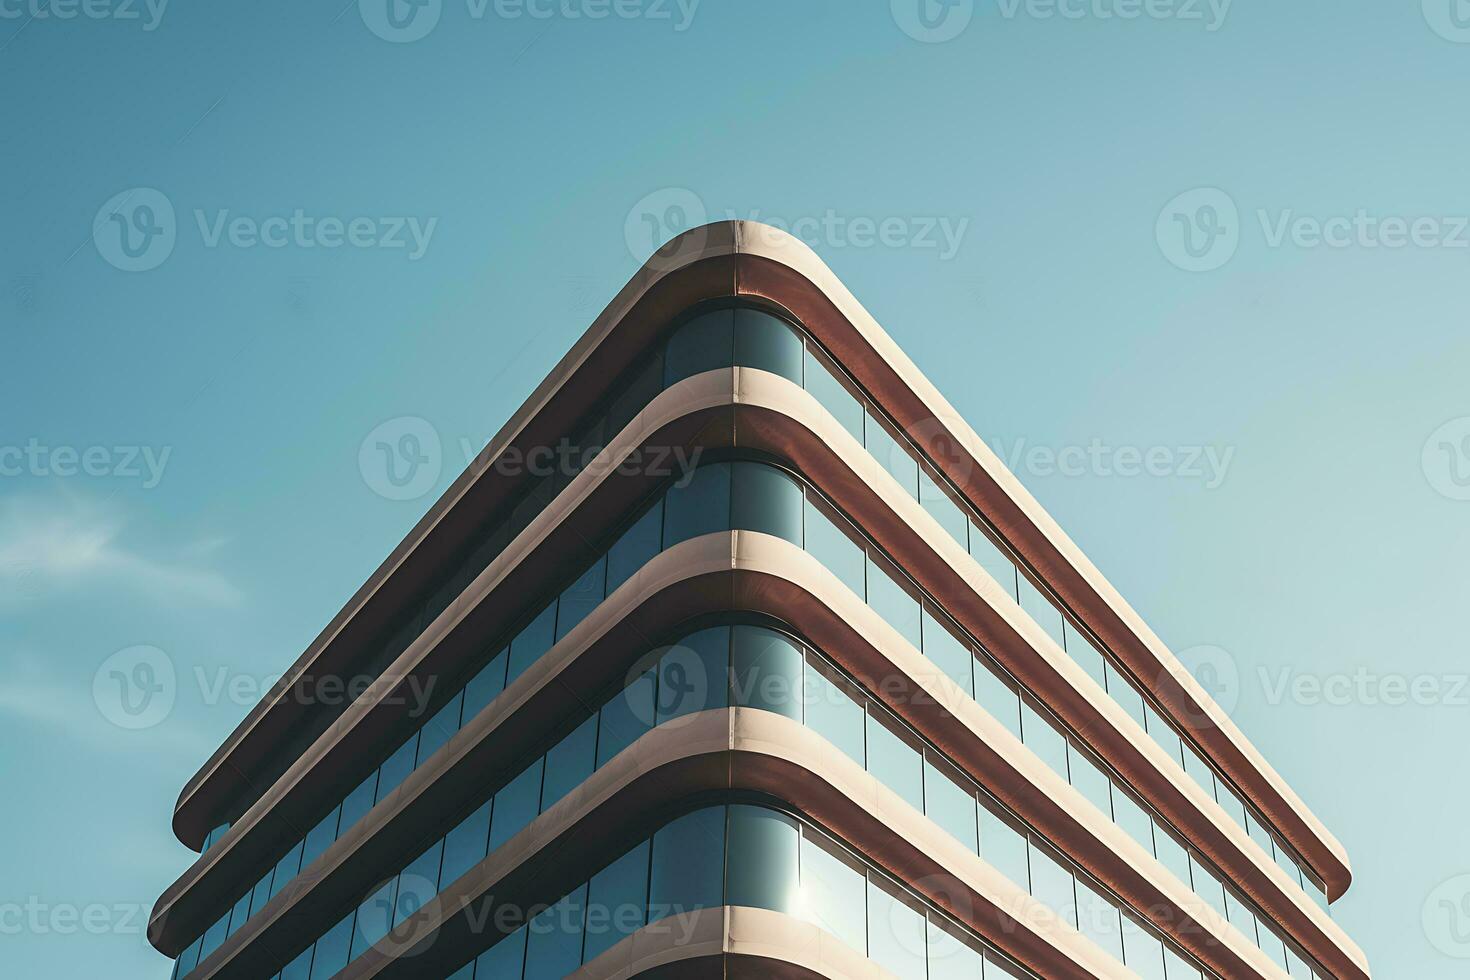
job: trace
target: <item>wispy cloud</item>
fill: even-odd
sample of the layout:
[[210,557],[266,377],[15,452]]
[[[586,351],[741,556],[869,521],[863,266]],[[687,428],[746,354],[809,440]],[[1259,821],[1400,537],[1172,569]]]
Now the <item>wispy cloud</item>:
[[222,574],[201,562],[221,545],[217,539],[198,540],[168,554],[142,548],[126,540],[127,519],[116,507],[90,501],[71,492],[45,496],[19,496],[0,501],[0,603],[13,605],[42,595],[97,586],[163,603],[184,599],[220,605],[236,604],[244,598],[239,589]]

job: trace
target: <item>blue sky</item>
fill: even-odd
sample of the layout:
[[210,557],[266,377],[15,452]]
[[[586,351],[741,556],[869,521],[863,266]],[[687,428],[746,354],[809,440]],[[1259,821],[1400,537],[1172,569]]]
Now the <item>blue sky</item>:
[[[180,786],[520,402],[644,258],[654,236],[695,218],[756,217],[796,227],[1171,646],[1208,665],[1236,721],[1350,850],[1357,884],[1333,910],[1384,977],[1461,975],[1470,937],[1465,606],[1470,519],[1470,302],[1470,139],[1459,98],[1470,75],[1470,15],[1445,0],[1406,3],[1158,0],[1135,18],[1127,0],[962,0],[921,20],[914,0],[852,4],[829,0],[628,0],[600,20],[596,0],[521,3],[442,0],[399,29],[377,4],[98,1],[84,8],[0,2],[0,165],[0,334],[7,368],[0,400],[0,757],[7,780],[0,958],[10,975],[163,978],[169,966],[141,936],[147,908],[192,856],[170,836],[169,815]],[[359,455],[368,433],[405,417],[439,447],[409,500]],[[143,720],[121,713],[108,685],[140,663],[166,666],[167,709]]]

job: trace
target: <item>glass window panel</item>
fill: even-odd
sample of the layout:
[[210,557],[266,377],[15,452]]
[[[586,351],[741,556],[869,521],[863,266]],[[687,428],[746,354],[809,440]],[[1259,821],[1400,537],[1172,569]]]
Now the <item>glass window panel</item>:
[[1214,791],[1214,784],[1213,773],[1195,749],[1187,743],[1182,743],[1185,771],[1205,790],[1207,795],[1213,797]]
[[1004,978],[1013,978],[1013,980],[1030,980],[1032,975],[1009,962],[993,951],[987,951],[985,957],[985,972],[986,980],[1004,980]]
[[1023,696],[1021,709],[1023,742],[1051,768],[1065,779],[1068,775],[1066,738],[1051,720],[1046,709],[1037,704],[1028,696]]
[[1049,847],[1033,837],[1028,839],[1028,852],[1031,876],[1031,894],[1074,927],[1078,926],[1075,891],[1072,873]]
[[870,554],[867,567],[868,603],[887,622],[917,649],[921,648],[922,641],[919,599],[908,587],[892,564],[880,556],[874,556]]
[[1166,980],[1201,980],[1201,973],[1199,969],[1170,947],[1165,946],[1164,951]]
[[200,961],[207,959],[220,945],[227,937],[231,915],[231,911],[226,911],[224,915],[206,930],[202,938]]
[[1028,846],[1025,834],[1018,822],[987,794],[979,795],[980,857],[1026,891],[1030,891]]
[[1225,905],[1223,885],[1215,875],[1201,864],[1197,856],[1191,850],[1189,854],[1190,868],[1194,891],[1222,916],[1228,917]]
[[721,626],[699,631],[684,638],[663,652],[656,667],[658,678],[656,724],[662,724],[685,715],[727,706],[730,627]]
[[884,469],[888,471],[910,497],[918,499],[918,464],[906,445],[890,431],[884,422],[875,416],[871,410],[866,410],[864,422],[864,444],[868,451]]
[[741,462],[733,465],[728,527],[765,533],[780,537],[798,546],[803,542],[802,526],[803,494],[801,485],[788,474],[773,467],[757,463]]
[[968,644],[948,628],[946,623],[935,616],[926,605],[922,610],[922,650],[931,661],[963,690],[973,697],[973,655]]
[[356,959],[388,934],[392,925],[397,882],[396,878],[383,883],[359,905],[356,913],[350,958]]
[[1112,782],[1088,752],[1076,743],[1069,741],[1067,745],[1067,770],[1073,786],[1109,819],[1113,819]]
[[649,921],[654,922],[666,916],[723,904],[723,891],[725,811],[723,807],[713,807],[692,812],[678,818],[657,831],[653,839],[651,867]]
[[1019,691],[1008,677],[1003,676],[1002,669],[986,656],[977,657],[974,673],[976,689],[974,698],[990,715],[1005,726],[1013,735],[1024,741],[1021,723],[1021,708]]
[[1246,826],[1246,818],[1245,805],[1239,796],[1228,786],[1217,778],[1215,787],[1217,801],[1236,823],[1243,828]]
[[863,408],[861,403],[837,378],[835,372],[827,365],[825,356],[817,352],[812,344],[808,343],[804,363],[804,385],[820,404],[861,444],[863,439]]
[[1080,931],[1112,956],[1121,961],[1123,956],[1122,934],[1119,907],[1080,875],[1075,878],[1078,925]]
[[539,812],[539,803],[545,758],[536,761],[495,794],[492,810],[488,853],[493,852],[535,819]]
[[865,765],[865,710],[837,683],[842,683],[831,670],[812,656],[807,662],[804,679],[806,724],[861,766]]
[[622,584],[630,578],[661,550],[661,532],[663,521],[663,503],[661,499],[631,525],[612,546],[608,552],[606,592],[609,596]]
[[487,801],[470,814],[445,836],[441,873],[437,883],[440,891],[456,880],[472,867],[485,858],[492,805]]
[[574,972],[581,964],[586,894],[585,883],[539,914],[529,923],[524,975],[525,980],[559,980]]
[[1263,927],[1259,931],[1259,945],[1262,951],[1277,965],[1286,971],[1287,967],[1286,953],[1284,944],[1280,937],[1268,929]]
[[952,933],[931,918],[927,925],[929,980],[983,980],[983,954],[957,933]]
[[849,855],[819,835],[807,832],[801,842],[802,917],[834,935],[860,953],[866,954],[867,943],[865,891],[865,872]]
[[1250,837],[1260,846],[1267,856],[1271,856],[1274,852],[1270,834],[1254,810],[1247,808],[1245,827]]
[[650,843],[645,841],[594,875],[589,884],[583,961],[588,962],[643,926],[646,916]]
[[252,916],[265,906],[271,894],[272,871],[268,870],[252,889],[249,910],[247,916]]
[[[305,869],[322,854],[338,836],[342,806],[339,804],[337,808],[323,818],[308,834],[304,841],[304,848],[301,854],[300,868]],[[367,800],[372,801],[370,795]]]
[[732,362],[734,309],[726,308],[705,313],[695,317],[672,332],[664,349],[664,383],[666,387],[703,372],[729,366]]
[[376,796],[376,787],[379,773],[374,771],[343,800],[337,826],[337,838],[343,837],[373,806]]
[[441,838],[411,862],[399,876],[397,890],[394,901],[393,925],[397,925],[411,917],[429,902],[437,893],[445,842]]
[[556,641],[565,636],[603,601],[606,582],[607,561],[605,556],[600,558],[563,591],[557,603]]
[[1166,980],[1162,941],[1151,931],[1125,912],[1122,917],[1123,957],[1125,965],[1143,980]]
[[731,805],[728,817],[725,905],[767,909],[793,915],[798,909],[800,888],[799,873],[799,828],[794,818],[763,807]]
[[310,980],[310,975],[314,946],[309,946],[285,967],[280,974],[279,980]]
[[507,684],[513,681],[548,651],[554,643],[555,624],[557,612],[555,603],[551,603],[537,614],[511,641]]
[[420,732],[418,749],[415,761],[415,767],[422,765],[458,731],[464,699],[464,692],[460,691],[431,717]]
[[1294,978],[1301,978],[1301,980],[1311,980],[1312,972],[1303,958],[1291,947],[1287,945],[1286,950],[1287,970],[1289,975]]
[[607,407],[607,422],[604,430],[609,440],[627,426],[632,420],[663,388],[664,372],[664,356],[662,350],[654,352],[636,368],[624,376],[625,380],[621,382],[622,389]]
[[929,758],[924,762],[924,799],[926,815],[974,852],[979,853],[977,810],[975,794],[966,778],[945,762]]
[[1183,765],[1182,749],[1180,738],[1174,730],[1149,704],[1145,703],[1145,709],[1146,729],[1151,738],[1177,763]]
[[799,386],[802,382],[803,343],[801,338],[791,326],[779,318],[763,311],[738,307],[735,312],[735,364],[768,371],[783,376]]
[[601,707],[599,714],[599,730],[597,756],[597,767],[602,766],[648,731],[654,718],[655,670],[651,668],[634,680],[618,695]]
[[787,636],[764,627],[736,626],[733,630],[731,651],[734,704],[776,712],[798,721],[802,719],[803,679],[803,657],[801,648]]
[[1024,611],[1059,645],[1064,643],[1062,613],[1042,591],[1025,575],[1018,575],[1019,603]]
[[888,718],[870,712],[867,717],[867,770],[921,813],[924,807],[923,792],[923,776],[924,770],[921,750],[908,734],[903,732]]
[[419,733],[416,731],[388,757],[380,768],[375,800],[381,801],[402,783],[414,769],[417,756]]
[[1192,880],[1190,872],[1190,863],[1186,847],[1173,833],[1156,820],[1154,820],[1153,836],[1156,856],[1183,884],[1192,888]]
[[182,977],[195,968],[198,962],[203,939],[201,936],[182,952],[176,962],[175,977]]
[[1130,792],[1118,784],[1112,783],[1112,797],[1114,821],[1148,853],[1154,854],[1152,827],[1152,820],[1145,806]]
[[1230,886],[1224,886],[1224,896],[1227,920],[1234,925],[1253,943],[1257,943],[1256,926],[1255,917],[1246,904],[1242,896]]
[[805,501],[804,522],[806,550],[861,599],[866,597],[866,561],[863,548],[843,528],[846,522],[833,514],[824,502],[819,502],[815,494],[808,494]]
[[922,466],[919,472],[919,501],[923,507],[958,544],[963,550],[968,548],[968,519],[963,510]]
[[1010,558],[978,525],[971,520],[969,530],[969,549],[971,556],[1000,586],[1013,599],[1019,601],[1017,589],[1017,573],[1014,564]]
[[1303,886],[1310,898],[1324,911],[1330,913],[1325,887],[1310,871],[1304,868],[1302,874]]
[[867,890],[869,934],[869,958],[903,980],[926,980],[927,928],[924,915],[916,908],[887,881],[870,877]]
[[251,900],[253,892],[247,892],[241,898],[237,900],[231,911],[228,934],[233,935],[245,922],[249,918]]
[[[301,866],[304,845],[304,841],[298,841],[277,863],[273,876],[270,896],[274,897],[297,875]],[[335,811],[329,817],[334,821],[336,815]]]
[[1273,837],[1274,858],[1279,867],[1285,872],[1288,878],[1300,886],[1301,882],[1300,870],[1287,848],[1278,838]]
[[478,980],[519,980],[523,974],[528,932],[528,926],[522,926],[477,957],[475,975]]
[[461,725],[466,725],[497,697],[505,687],[509,654],[508,648],[502,650],[483,667],[465,686]]
[[679,543],[701,535],[730,530],[730,492],[731,474],[729,464],[717,463],[698,467],[688,484],[682,487],[671,486],[664,498],[664,548],[670,548]]
[[473,980],[475,968],[475,963],[471,961],[460,968],[450,975],[448,980]]
[[317,940],[313,960],[311,980],[328,980],[345,967],[348,961],[353,930],[353,913],[350,913]]
[[1066,652],[1076,662],[1101,686],[1106,687],[1105,664],[1105,657],[1092,642],[1090,638],[1069,621],[1064,619],[1063,626]]
[[1106,687],[1109,694],[1140,726],[1147,726],[1144,710],[1144,699],[1137,689],[1127,680],[1111,662],[1107,662],[1105,666],[1106,676]]
[[594,771],[596,762],[597,720],[595,716],[585,720],[551,749],[547,756],[540,808],[542,813],[584,782]]

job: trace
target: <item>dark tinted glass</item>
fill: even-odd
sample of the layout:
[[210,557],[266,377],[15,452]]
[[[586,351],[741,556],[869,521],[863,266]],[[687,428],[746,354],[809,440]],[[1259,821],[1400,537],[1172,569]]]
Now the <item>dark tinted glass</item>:
[[317,941],[312,966],[311,980],[327,980],[343,969],[348,961],[353,930],[353,914],[349,913],[346,917],[334,926]]
[[389,757],[380,768],[375,800],[380,801],[400,785],[415,767],[417,755],[419,733],[415,732],[397,749]]
[[310,980],[310,973],[314,947],[309,947],[283,969],[280,975],[280,980]]
[[376,796],[378,773],[374,772],[349,794],[343,802],[337,828],[337,836],[339,837],[356,824],[373,806]]
[[413,915],[436,895],[445,841],[441,839],[409,864],[399,876],[397,892],[394,901],[393,925],[396,925]]
[[460,716],[464,700],[464,692],[461,691],[433,715],[421,731],[415,765],[422,765],[459,730]]
[[519,980],[522,976],[528,929],[523,926],[480,955],[476,963],[475,977],[480,980]]
[[650,844],[646,841],[597,873],[590,881],[585,929],[584,962],[589,962],[643,925],[646,915]]
[[350,956],[353,960],[365,952],[385,936],[392,925],[394,900],[397,883],[396,878],[383,884],[359,905],[356,915]]
[[725,904],[767,909],[789,914],[797,912],[800,896],[799,863],[799,832],[797,823],[789,816],[761,807],[734,805],[729,808],[728,833],[728,862]]
[[664,509],[664,547],[669,548],[678,543],[701,535],[730,529],[730,468],[728,464],[711,464],[696,469],[690,482],[684,487],[671,486],[665,498]]
[[665,650],[658,663],[657,709],[656,724],[662,724],[679,717],[701,711],[725,707],[727,703],[730,627],[715,627],[689,635]]
[[587,616],[603,599],[606,580],[606,558],[602,557],[561,593],[557,606],[556,640],[560,640]]
[[468,816],[446,836],[438,885],[441,890],[457,879],[486,856],[486,844],[490,823],[491,803],[487,801]]
[[232,909],[229,931],[231,935],[241,927],[249,916],[252,892],[248,892],[237,901]]
[[267,871],[265,875],[259,880],[252,890],[248,915],[252,916],[266,904],[271,894],[272,871]]
[[538,760],[495,794],[491,822],[489,851],[493,852],[531,822],[538,814],[544,763],[543,758]]
[[736,463],[732,469],[733,482],[730,493],[731,505],[729,527],[771,534],[801,547],[803,541],[802,528],[803,495],[801,485],[789,475],[772,467],[754,463]]
[[481,669],[467,684],[464,691],[464,704],[462,712],[461,724],[466,725],[505,688],[508,656],[508,650],[502,650]]
[[766,312],[750,309],[736,309],[735,314],[735,364],[756,368],[780,375],[799,385],[802,381],[803,344],[799,335],[783,320]]
[[529,934],[525,959],[524,980],[560,980],[576,970],[581,963],[586,888],[585,884],[544,911],[529,923]]
[[733,356],[732,339],[734,311],[727,308],[706,313],[696,317],[675,330],[670,337],[665,349],[664,379],[666,387],[699,373],[731,365]]
[[340,805],[308,832],[300,858],[300,867],[304,869],[320,856],[336,838],[341,808]]
[[603,765],[649,730],[655,714],[655,670],[651,668],[627,686],[622,693],[603,705],[599,713],[599,735],[597,757],[597,766]]
[[614,544],[608,553],[606,592],[609,595],[660,552],[663,515],[663,504],[661,498],[631,526]]
[[659,830],[653,838],[650,887],[650,922],[658,917],[722,904],[725,813],[723,806],[696,811],[678,818]]
[[512,682],[549,650],[555,640],[556,604],[552,603],[543,610],[515,636],[510,647],[510,660],[507,683]]
[[733,704],[776,712],[798,721],[802,720],[802,698],[803,656],[800,647],[788,637],[773,630],[751,626],[736,626],[732,632],[732,661]]
[[200,955],[200,961],[204,960],[217,949],[227,936],[231,914],[228,910],[223,916],[207,929],[202,939]]
[[543,812],[585,781],[594,771],[597,739],[597,717],[587,719],[552,748],[546,758],[545,776],[540,808]]
[[[286,885],[299,871],[305,842],[297,842],[295,846],[284,856],[278,861],[274,871],[270,894],[272,898],[281,891]],[[330,817],[335,820],[335,810]]]

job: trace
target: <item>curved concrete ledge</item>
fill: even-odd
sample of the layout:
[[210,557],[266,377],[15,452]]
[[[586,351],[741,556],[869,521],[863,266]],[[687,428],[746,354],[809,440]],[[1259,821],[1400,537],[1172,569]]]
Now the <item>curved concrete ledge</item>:
[[690,912],[640,929],[570,975],[566,980],[630,980],[634,978],[779,978],[795,980],[893,980],[894,975],[816,925],[785,914],[757,908],[724,906]]
[[[782,454],[809,474],[995,651],[1011,650],[1010,668],[1042,692],[1072,691],[1072,721],[1175,825],[1195,831],[1195,842],[1263,908],[1278,918],[1315,957],[1351,976],[1366,976],[1366,962],[1355,945],[1144,733],[966,554],[806,392],[773,374],[736,368],[732,397],[729,372],[712,372],[668,389],[609,450],[615,456],[694,418],[709,437]],[[699,611],[746,608],[798,623],[817,646],[832,651],[873,691],[889,692],[893,676],[930,679],[916,687],[928,699],[892,705],[1003,800],[1139,909],[1182,908],[1200,900],[951,683],[810,556],[787,543],[745,533],[734,566],[752,574],[727,581],[716,574],[731,567],[731,548],[718,548],[711,562],[656,558],[634,593],[625,586],[516,685],[521,685],[577,657],[589,643],[605,643],[599,632],[633,615],[621,632],[622,658],[635,654],[633,646]],[[159,901],[149,932],[162,947],[178,946],[208,923],[186,911],[230,902],[234,896],[219,892],[257,874],[264,850],[277,842],[259,822],[298,811],[305,816],[321,795],[323,771],[362,751],[364,718],[401,690],[409,675],[447,661],[435,648],[454,628],[447,623],[427,632],[331,732],[334,742],[317,746]],[[506,573],[543,545],[535,532],[569,526],[567,517],[612,479],[609,465],[583,475],[502,559],[445,616],[465,617],[473,598],[506,586]],[[543,701],[541,710],[521,717],[519,746],[542,734],[531,717],[553,718],[566,711]],[[1001,746],[1000,758],[1029,760],[1029,766],[1004,765],[976,754],[976,742]],[[648,581],[660,582],[659,614],[646,609]],[[1179,887],[1163,888],[1137,868],[1154,868]],[[1175,934],[1166,920],[1155,923],[1188,948],[1187,923]],[[944,705],[938,717],[924,720],[922,703]],[[1092,816],[1088,824],[1062,818],[1068,812]],[[734,400],[738,408],[729,416],[714,413]],[[884,649],[865,660],[849,651]],[[427,765],[409,780],[431,779]],[[608,662],[606,645],[596,659]]]
[[514,480],[489,478],[493,461],[509,448],[551,441],[602,393],[603,385],[629,362],[671,318],[699,301],[735,296],[761,300],[791,313],[827,347],[972,501],[1177,718],[1206,718],[1208,723],[1193,728],[1199,743],[1326,881],[1333,898],[1345,891],[1351,878],[1346,855],[1338,843],[1160,641],[811,250],[797,239],[768,227],[744,222],[724,222],[696,229],[673,241],[639,271],[508,423],[250,715],[185,788],[175,814],[175,832],[194,847],[202,840],[212,809],[249,786],[267,748],[307,712],[285,695],[304,674],[342,671],[401,603],[422,586],[435,562],[442,562],[459,535],[513,491]]

